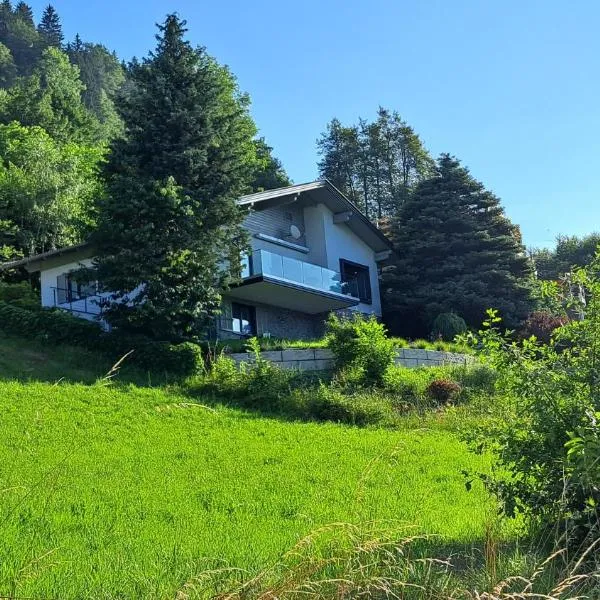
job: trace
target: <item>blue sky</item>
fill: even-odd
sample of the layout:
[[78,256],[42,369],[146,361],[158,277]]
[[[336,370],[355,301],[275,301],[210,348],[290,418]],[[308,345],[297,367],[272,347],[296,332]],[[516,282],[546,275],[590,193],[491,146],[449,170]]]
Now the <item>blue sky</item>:
[[[557,233],[583,234],[600,229],[600,167],[600,1],[524,0],[337,0],[204,2],[197,0],[51,0],[61,17],[68,40],[78,32],[85,41],[100,41],[126,59],[145,55],[154,45],[154,23],[163,19],[166,13],[176,11],[188,21],[189,38],[231,68],[253,100],[252,112],[257,124],[296,183],[317,178],[315,141],[332,116],[350,124],[360,116],[372,119],[379,104],[398,111],[418,132],[431,153],[449,152],[459,157],[472,173],[501,198],[510,218],[521,226],[526,246],[551,245]],[[31,1],[37,20],[47,1]]]

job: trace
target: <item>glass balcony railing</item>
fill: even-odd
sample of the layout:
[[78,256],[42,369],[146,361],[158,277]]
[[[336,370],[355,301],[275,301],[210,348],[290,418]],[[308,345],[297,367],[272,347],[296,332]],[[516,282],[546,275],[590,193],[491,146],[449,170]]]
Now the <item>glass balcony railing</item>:
[[258,250],[242,260],[242,277],[245,278],[257,275],[263,275],[302,285],[319,290],[333,292],[351,296],[358,297],[358,291],[354,282],[342,282],[340,273],[323,267],[292,258],[287,257],[264,250]]

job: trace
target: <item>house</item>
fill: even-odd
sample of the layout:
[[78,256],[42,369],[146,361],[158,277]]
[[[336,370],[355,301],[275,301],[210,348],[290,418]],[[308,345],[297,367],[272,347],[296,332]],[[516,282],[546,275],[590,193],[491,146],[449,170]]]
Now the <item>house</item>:
[[[391,254],[391,243],[351,202],[328,181],[317,181],[243,196],[238,203],[249,210],[244,224],[251,237],[251,253],[242,259],[242,283],[224,294],[221,314],[215,324],[215,335],[221,339],[260,335],[282,338],[309,339],[322,335],[324,319],[330,311],[352,310],[381,317],[381,303],[378,276],[379,267]],[[59,307],[83,318],[101,320],[102,302],[107,300],[110,294],[98,294],[95,284],[80,285],[69,276],[81,266],[91,264],[94,252],[89,243],[49,252],[4,265],[8,267],[23,266],[30,272],[40,272],[42,306]]]

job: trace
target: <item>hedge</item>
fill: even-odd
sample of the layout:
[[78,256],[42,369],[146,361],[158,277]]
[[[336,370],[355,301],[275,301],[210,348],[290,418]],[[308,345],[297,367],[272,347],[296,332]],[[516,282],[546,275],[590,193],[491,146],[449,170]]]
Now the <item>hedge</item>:
[[203,366],[202,352],[199,345],[189,342],[174,344],[152,340],[142,336],[127,336],[122,334],[105,332],[95,323],[78,318],[57,309],[29,310],[0,301],[0,329],[6,333],[39,340],[43,342],[61,343],[80,346],[93,351],[98,351],[116,360],[132,350],[131,362],[142,368],[156,372],[167,372],[184,377],[198,373]]

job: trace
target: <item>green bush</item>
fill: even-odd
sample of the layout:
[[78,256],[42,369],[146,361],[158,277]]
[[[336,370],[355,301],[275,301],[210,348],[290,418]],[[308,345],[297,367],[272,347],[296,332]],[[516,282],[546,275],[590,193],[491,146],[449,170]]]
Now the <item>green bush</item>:
[[31,310],[36,310],[40,309],[40,301],[39,294],[31,286],[28,282],[10,283],[0,282],[0,302],[4,302],[15,306]]
[[556,344],[545,345],[530,339],[516,341],[499,330],[500,317],[490,310],[484,329],[471,339],[482,348],[482,356],[498,373],[496,388],[500,392],[490,410],[494,410],[488,419],[468,435],[467,439],[476,452],[490,451],[496,460],[493,473],[479,476],[498,497],[505,513],[511,516],[521,512],[532,526],[566,532],[565,541],[575,547],[583,547],[598,536],[600,528],[600,491],[597,468],[600,444],[600,430],[597,419],[600,409],[600,386],[598,375],[600,356],[600,256],[589,268],[575,273],[572,281],[586,289],[585,318],[581,321],[569,322],[555,331]]
[[380,384],[383,380],[386,370],[393,364],[395,356],[394,342],[386,336],[386,328],[373,317],[366,318],[357,312],[351,317],[341,318],[332,313],[327,322],[326,343],[335,355],[337,370],[352,369],[361,374],[360,378],[364,384]]
[[435,318],[432,324],[431,338],[435,340],[440,338],[445,341],[450,342],[454,340],[456,336],[465,333],[467,330],[467,325],[463,318],[452,312],[447,313],[441,313]]
[[226,399],[235,399],[238,404],[250,408],[258,408],[269,411],[278,411],[290,391],[290,384],[297,374],[292,371],[283,369],[263,358],[261,354],[259,340],[252,338],[246,343],[246,350],[253,354],[252,360],[238,364],[225,354],[221,353],[213,360],[204,376],[196,387],[201,391],[214,393]]
[[0,302],[0,329],[6,333],[35,339],[54,344],[65,344],[83,347],[89,350],[103,353],[115,361],[131,351],[130,362],[150,371],[167,372],[184,377],[198,373],[203,365],[201,348],[195,344],[188,342],[177,344],[156,341],[140,336],[126,336],[121,334],[104,332],[97,323],[78,318],[57,309],[29,310],[4,302]]

